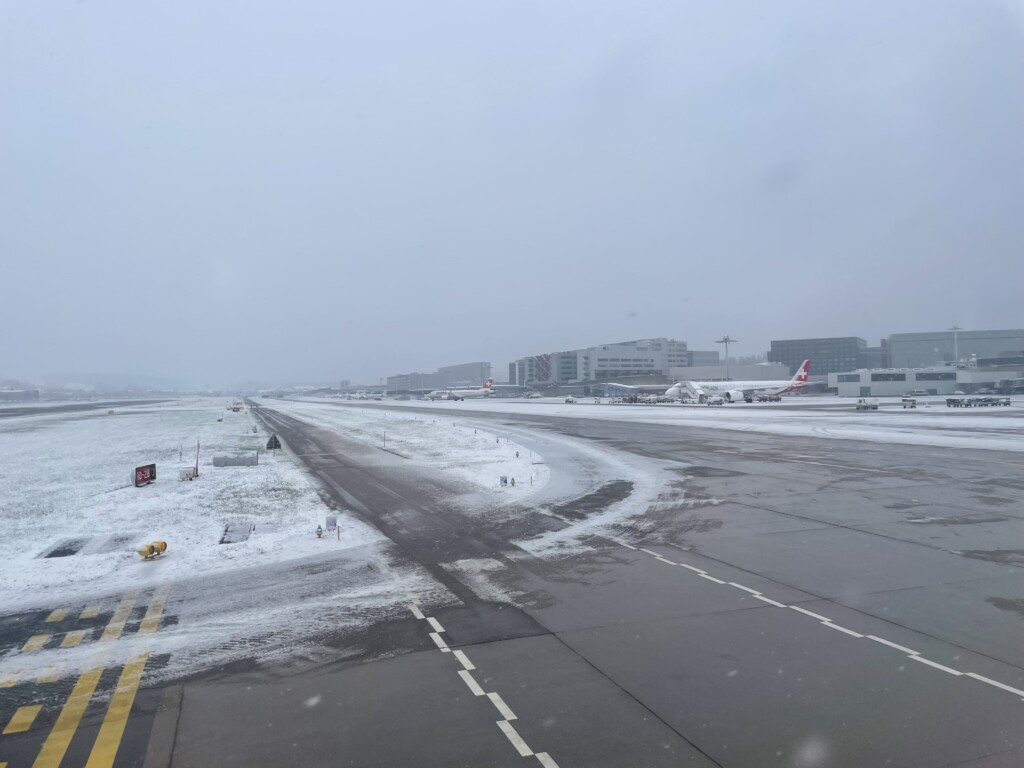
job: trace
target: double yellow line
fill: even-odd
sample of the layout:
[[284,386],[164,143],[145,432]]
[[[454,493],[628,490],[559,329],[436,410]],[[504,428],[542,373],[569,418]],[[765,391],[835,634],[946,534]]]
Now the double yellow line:
[[[85,768],[102,768],[112,766],[124,732],[130,712],[149,654],[145,652],[136,656],[124,667]],[[97,686],[104,669],[101,665],[80,676],[34,763],[32,768],[58,768],[64,757]],[[109,643],[120,637],[137,600],[138,592],[124,594],[98,643]],[[139,635],[152,634],[159,625],[170,589],[169,584],[158,587],[138,631]]]

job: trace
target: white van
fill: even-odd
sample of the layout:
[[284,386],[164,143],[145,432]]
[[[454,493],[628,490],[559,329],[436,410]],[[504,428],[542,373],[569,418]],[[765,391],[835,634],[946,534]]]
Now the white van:
[[859,398],[856,402],[856,410],[878,410],[879,406],[879,400],[876,398]]

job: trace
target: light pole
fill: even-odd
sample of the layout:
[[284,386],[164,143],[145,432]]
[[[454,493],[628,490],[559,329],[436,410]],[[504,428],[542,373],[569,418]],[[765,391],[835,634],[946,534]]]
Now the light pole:
[[959,363],[958,345],[958,330],[964,330],[960,327],[954,325],[947,330],[953,331],[954,339],[954,363],[955,365]]
[[731,380],[729,373],[729,343],[735,343],[739,340],[734,339],[727,335],[720,339],[714,343],[722,343],[725,345],[726,367],[726,379],[727,381]]

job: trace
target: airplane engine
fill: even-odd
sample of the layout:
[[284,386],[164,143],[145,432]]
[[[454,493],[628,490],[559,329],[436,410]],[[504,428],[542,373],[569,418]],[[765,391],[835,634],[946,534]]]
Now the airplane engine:
[[724,393],[724,397],[727,402],[743,402],[745,398],[743,392],[738,390],[728,391]]

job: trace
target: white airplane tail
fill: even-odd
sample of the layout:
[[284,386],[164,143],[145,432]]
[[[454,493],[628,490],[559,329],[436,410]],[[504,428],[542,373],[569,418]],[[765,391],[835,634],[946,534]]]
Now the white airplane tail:
[[790,381],[790,384],[777,393],[782,394],[788,392],[796,391],[807,386],[809,378],[810,359],[803,362]]

